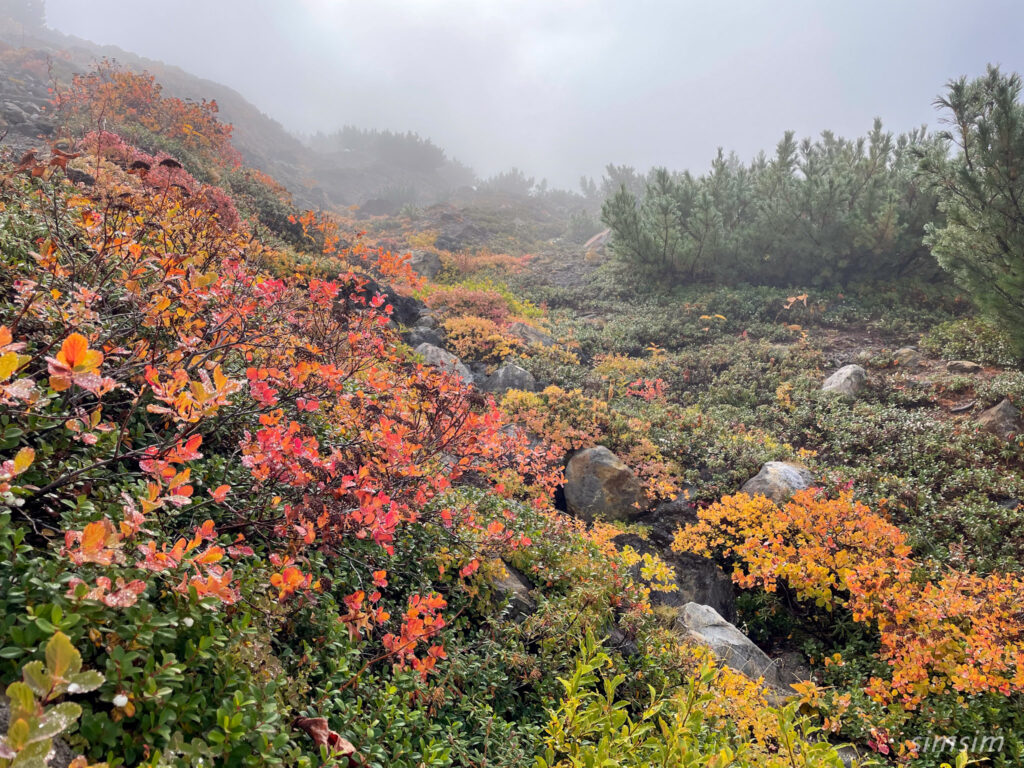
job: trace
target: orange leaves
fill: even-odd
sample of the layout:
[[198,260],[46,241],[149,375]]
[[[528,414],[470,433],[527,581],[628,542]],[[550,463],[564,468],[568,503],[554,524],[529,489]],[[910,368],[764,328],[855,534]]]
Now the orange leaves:
[[308,589],[312,582],[312,578],[310,574],[303,574],[301,570],[294,566],[287,566],[280,572],[272,574],[270,578],[271,585],[278,589],[278,599],[283,600],[290,596],[300,589]]
[[1019,575],[994,573],[986,576],[950,571],[934,582],[914,576],[923,565],[911,559],[905,535],[898,528],[853,499],[849,491],[832,500],[814,489],[796,493],[791,501],[780,507],[762,496],[731,495],[698,513],[699,522],[677,532],[673,549],[723,556],[735,563],[733,577],[740,585],[774,590],[780,578],[801,598],[831,610],[837,605],[848,607],[857,622],[874,624],[880,632],[882,656],[892,668],[892,680],[872,679],[867,692],[883,703],[897,699],[904,708],[917,708],[928,695],[951,689],[968,694],[991,692],[1007,694],[1024,691],[1024,679],[1018,666],[1024,655],[1024,620],[1019,611],[1019,596],[1024,593],[1024,580]]
[[441,611],[447,606],[446,602],[437,592],[426,596],[414,595],[409,599],[409,606],[405,614],[399,635],[388,634],[383,637],[382,642],[385,648],[394,656],[401,667],[408,665],[419,672],[424,680],[435,666],[438,659],[448,658],[442,645],[429,645],[425,656],[416,656],[417,645],[425,643],[438,634],[445,624]]
[[199,381],[192,380],[183,369],[176,368],[167,379],[153,366],[146,366],[145,378],[155,397],[166,405],[149,404],[146,409],[151,413],[168,415],[174,421],[191,424],[212,416],[221,408],[229,404],[231,395],[239,391],[243,385],[239,382],[228,378],[223,372],[221,366],[213,367],[212,377],[204,370],[199,370]]
[[48,357],[49,384],[57,392],[65,391],[73,385],[81,386],[99,397],[113,389],[116,383],[111,379],[99,377],[98,370],[105,356],[100,352],[89,348],[88,340],[80,334],[72,333],[64,341],[56,357]]

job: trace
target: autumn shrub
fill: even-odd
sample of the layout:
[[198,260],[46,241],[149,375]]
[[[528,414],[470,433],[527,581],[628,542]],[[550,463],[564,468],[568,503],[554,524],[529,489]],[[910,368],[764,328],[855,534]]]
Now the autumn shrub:
[[217,168],[234,168],[240,164],[241,157],[231,144],[231,126],[217,120],[218,107],[215,101],[192,102],[162,95],[162,88],[151,74],[131,72],[108,60],[102,60],[88,73],[75,75],[69,87],[58,92],[56,97],[58,110],[69,131],[75,135],[95,130],[107,130],[122,134],[132,143],[153,154],[163,151],[176,157],[188,166],[191,172],[206,178]]
[[[797,598],[829,611],[850,610],[853,620],[876,628],[879,634],[879,658],[888,665],[886,671],[865,681],[864,693],[897,715],[900,728],[924,724],[914,721],[914,713],[926,703],[950,697],[981,722],[998,729],[1007,721],[1001,711],[1013,712],[1024,688],[1019,672],[1020,659],[1024,657],[1024,627],[1014,603],[1024,585],[1018,573],[992,573],[987,576],[934,568],[930,562],[914,560],[906,535],[885,517],[854,501],[849,491],[831,499],[818,489],[797,492],[787,504],[776,505],[762,496],[734,495],[698,512],[698,522],[677,532],[673,548],[721,557],[732,568],[734,580],[742,587],[775,591],[783,583]],[[882,754],[910,749],[896,731],[877,743]],[[994,693],[1008,700],[994,712],[978,706]]]
[[459,359],[489,363],[499,363],[515,353],[520,346],[519,340],[503,331],[494,321],[483,318],[468,316],[462,316],[444,319],[441,324],[445,332],[447,342]]

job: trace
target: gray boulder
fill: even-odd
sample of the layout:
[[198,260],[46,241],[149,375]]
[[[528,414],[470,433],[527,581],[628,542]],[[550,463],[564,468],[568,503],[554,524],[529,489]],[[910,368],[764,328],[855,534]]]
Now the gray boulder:
[[421,343],[415,348],[415,352],[424,358],[425,364],[441,368],[451,373],[461,376],[465,382],[471,384],[473,380],[473,376],[469,370],[458,357],[435,345],[427,343]]
[[564,495],[569,511],[588,522],[596,519],[626,521],[633,520],[640,512],[638,505],[642,497],[640,482],[632,471],[621,460],[605,447],[600,446],[579,451],[569,461],[565,471]]
[[814,480],[812,473],[805,467],[797,463],[772,461],[764,464],[757,475],[749,480],[741,487],[740,491],[751,496],[762,495],[777,503],[786,502],[794,492],[808,488]]
[[971,375],[979,373],[983,370],[983,366],[975,362],[966,360],[958,360],[948,362],[946,368],[950,373],[967,374]]
[[925,359],[918,351],[911,347],[904,347],[894,352],[894,357],[897,365],[901,368],[913,371],[918,369],[925,364]]
[[531,373],[518,365],[511,363],[505,363],[486,379],[481,385],[482,390],[498,394],[503,394],[510,390],[535,391],[537,387],[537,382]]
[[850,364],[839,369],[826,379],[821,390],[828,392],[835,392],[849,398],[856,397],[866,381],[867,376],[864,368],[855,364]]
[[522,322],[515,322],[510,325],[507,330],[511,335],[527,345],[536,344],[545,347],[553,346],[555,342],[552,336],[534,327]]
[[414,271],[421,276],[428,279],[432,279],[440,272],[442,265],[439,255],[430,251],[415,250],[410,252],[409,264]]
[[752,679],[763,678],[766,684],[775,688],[785,689],[792,681],[768,655],[711,607],[691,602],[686,604],[679,609],[675,625],[676,631],[683,636],[709,648],[722,663]]
[[1008,399],[1003,399],[1001,402],[978,415],[976,423],[981,429],[1008,440],[1013,436],[1024,431],[1024,423],[1018,410]]
[[427,344],[438,347],[442,347],[445,342],[440,332],[434,328],[428,327],[421,325],[417,325],[404,333],[403,336],[408,345],[415,348],[423,344]]

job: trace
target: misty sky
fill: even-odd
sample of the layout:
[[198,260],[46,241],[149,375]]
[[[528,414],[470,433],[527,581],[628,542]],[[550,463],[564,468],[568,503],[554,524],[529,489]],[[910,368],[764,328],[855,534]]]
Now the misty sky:
[[1024,3],[1019,0],[707,0],[703,2],[657,0],[47,0],[48,22],[58,30],[162,60],[232,87],[288,128],[298,132],[330,131],[344,124],[418,132],[486,176],[514,165],[561,186],[575,187],[580,174],[599,176],[606,162],[705,170],[717,146],[735,150],[745,159],[773,146],[786,128],[809,136],[829,127],[847,137],[864,133],[877,115],[894,131],[936,121],[933,99],[951,77],[981,74],[989,61],[1024,73]]

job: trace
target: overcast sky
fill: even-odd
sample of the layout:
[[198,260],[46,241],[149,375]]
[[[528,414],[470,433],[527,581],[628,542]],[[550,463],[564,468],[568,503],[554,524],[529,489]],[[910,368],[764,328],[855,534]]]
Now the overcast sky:
[[773,146],[786,128],[808,136],[829,128],[848,136],[863,134],[877,115],[894,131],[937,121],[932,101],[951,77],[981,74],[989,61],[1024,73],[1024,3],[1020,0],[752,0],[220,0],[47,0],[48,23],[56,29],[173,64],[232,87],[294,132],[330,131],[344,124],[418,132],[485,175],[514,166],[559,185],[575,187],[580,174],[599,176],[606,162],[704,170],[718,145],[736,151],[745,159]]

